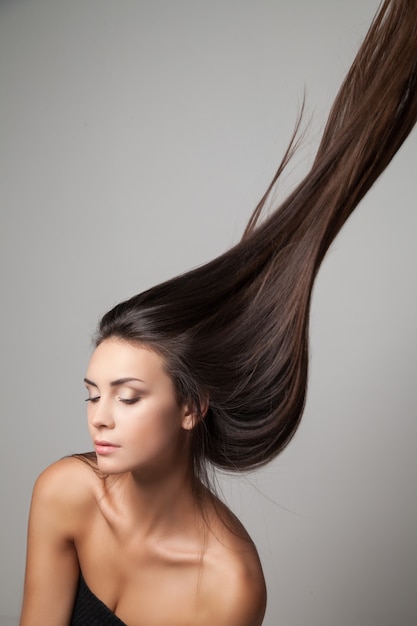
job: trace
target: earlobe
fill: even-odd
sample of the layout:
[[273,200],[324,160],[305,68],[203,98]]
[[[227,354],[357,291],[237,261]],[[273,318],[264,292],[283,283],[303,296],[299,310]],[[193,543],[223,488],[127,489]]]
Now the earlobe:
[[199,421],[197,412],[195,408],[193,407],[190,408],[187,404],[184,407],[184,412],[182,420],[182,428],[185,430],[192,430]]
[[199,422],[203,420],[208,410],[209,406],[209,401],[208,397],[204,397],[201,402],[200,411],[199,412],[195,406],[189,407],[187,404],[184,408],[184,413],[183,417],[182,424],[183,429],[188,430],[192,430]]
[[185,430],[192,430],[194,427],[196,423],[196,417],[194,412],[187,412],[184,416],[182,422],[182,428]]

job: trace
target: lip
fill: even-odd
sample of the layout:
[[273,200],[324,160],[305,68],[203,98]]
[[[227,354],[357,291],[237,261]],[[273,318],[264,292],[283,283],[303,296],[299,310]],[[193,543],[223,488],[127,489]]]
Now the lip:
[[95,450],[97,454],[101,455],[105,455],[113,453],[115,451],[120,448],[120,446],[112,443],[111,442],[103,441],[99,440],[101,441],[94,441]]

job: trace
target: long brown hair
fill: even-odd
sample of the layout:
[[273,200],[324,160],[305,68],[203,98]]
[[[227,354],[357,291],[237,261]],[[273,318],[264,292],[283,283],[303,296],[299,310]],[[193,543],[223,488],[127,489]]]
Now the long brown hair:
[[[197,416],[193,434],[193,460],[196,473],[200,475],[206,461],[229,470],[249,469],[266,463],[279,453],[293,437],[302,415],[307,387],[309,310],[313,282],[327,249],[351,213],[396,153],[417,120],[417,0],[384,0],[336,98],[311,170],[286,200],[262,221],[264,206],[271,203],[276,183],[291,155],[298,139],[296,133],[270,186],[252,215],[241,242],[208,264],[159,285],[116,306],[102,318],[97,336],[97,344],[111,336],[152,347],[162,356],[175,384],[179,400],[193,406]],[[208,398],[208,411],[203,415],[202,407]]]

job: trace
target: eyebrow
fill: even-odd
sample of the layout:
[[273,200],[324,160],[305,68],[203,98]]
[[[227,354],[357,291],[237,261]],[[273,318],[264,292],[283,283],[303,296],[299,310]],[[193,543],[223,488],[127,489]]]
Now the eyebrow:
[[[110,382],[110,387],[114,387],[130,382],[139,382],[144,383],[146,382],[141,379],[140,379],[132,377],[125,377]],[[98,385],[92,381],[87,378],[84,378],[84,383],[91,386],[98,388]]]

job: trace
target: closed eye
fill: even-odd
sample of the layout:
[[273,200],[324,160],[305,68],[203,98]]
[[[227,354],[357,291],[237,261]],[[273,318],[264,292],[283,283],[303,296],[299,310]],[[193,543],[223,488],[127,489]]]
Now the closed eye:
[[87,402],[93,402],[93,403],[98,401],[100,398],[100,396],[96,396],[94,397],[89,397],[84,400]]
[[132,398],[131,399],[119,397],[117,399],[121,402],[129,405],[134,404],[140,400],[140,397]]

